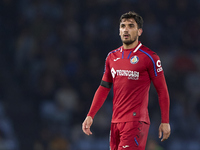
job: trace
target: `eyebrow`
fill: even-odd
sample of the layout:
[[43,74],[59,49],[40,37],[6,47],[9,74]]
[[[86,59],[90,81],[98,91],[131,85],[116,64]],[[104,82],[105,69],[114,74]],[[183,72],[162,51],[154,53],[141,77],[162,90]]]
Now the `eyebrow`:
[[[134,22],[131,22],[127,24],[130,25],[132,24],[135,25],[135,23]],[[121,22],[123,23],[120,23],[120,25],[124,25],[126,23]]]
[[129,22],[134,23],[134,21],[129,19],[128,19],[121,21],[121,23],[125,22]]

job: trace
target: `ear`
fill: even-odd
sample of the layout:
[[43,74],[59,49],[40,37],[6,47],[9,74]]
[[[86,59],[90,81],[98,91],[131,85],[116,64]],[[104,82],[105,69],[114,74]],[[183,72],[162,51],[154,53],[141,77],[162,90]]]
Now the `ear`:
[[141,28],[139,29],[138,30],[138,36],[141,36],[142,35],[143,29]]

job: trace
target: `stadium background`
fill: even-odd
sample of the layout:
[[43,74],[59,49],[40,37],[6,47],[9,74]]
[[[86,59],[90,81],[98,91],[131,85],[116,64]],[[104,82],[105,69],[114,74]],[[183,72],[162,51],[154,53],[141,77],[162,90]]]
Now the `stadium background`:
[[99,85],[102,75],[104,67],[104,61],[108,52],[120,46],[121,42],[118,34],[119,18],[122,14],[130,10],[138,12],[144,19],[144,32],[140,39],[142,43],[150,48],[160,56],[165,73],[171,99],[170,123],[172,129],[171,138],[162,143],[158,138],[158,128],[160,121],[160,112],[156,93],[153,87],[150,92],[149,110],[151,119],[151,124],[147,146],[147,150],[200,150],[200,50],[200,0],[1,0],[0,3],[0,150],[108,150],[108,138],[112,108],[112,93],[110,93],[108,98],[105,103],[96,116],[92,127],[93,135],[89,137],[83,134],[81,129],[81,125],[88,111],[95,91]]

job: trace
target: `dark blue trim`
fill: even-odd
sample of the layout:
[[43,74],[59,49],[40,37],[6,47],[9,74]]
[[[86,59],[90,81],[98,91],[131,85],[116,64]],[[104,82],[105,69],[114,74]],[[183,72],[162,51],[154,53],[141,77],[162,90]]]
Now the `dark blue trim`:
[[134,136],[135,144],[136,142],[137,146],[139,146],[139,144]]
[[110,53],[109,52],[107,57],[112,53],[114,53],[122,49],[120,47],[119,49],[112,51]]
[[[114,53],[120,50],[121,50],[121,48],[117,48],[119,49],[109,52],[105,60],[105,65],[106,67],[106,60],[108,56],[112,53]],[[106,68],[105,66],[104,68],[104,74],[106,70]]]
[[155,76],[157,76],[156,68],[155,63],[155,62],[151,56],[151,55],[144,51],[140,49],[139,50],[147,55],[151,60],[153,64]]
[[130,56],[132,52],[132,50],[129,54],[127,59],[129,59]]
[[122,53],[122,60],[124,57],[124,50]]

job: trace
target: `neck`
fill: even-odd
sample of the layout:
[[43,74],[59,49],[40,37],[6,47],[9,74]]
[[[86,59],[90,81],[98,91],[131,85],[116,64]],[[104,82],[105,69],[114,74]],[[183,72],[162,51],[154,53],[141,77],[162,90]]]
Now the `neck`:
[[130,49],[135,48],[138,44],[138,40],[137,40],[131,44],[128,45],[123,43],[124,50],[125,49]]

